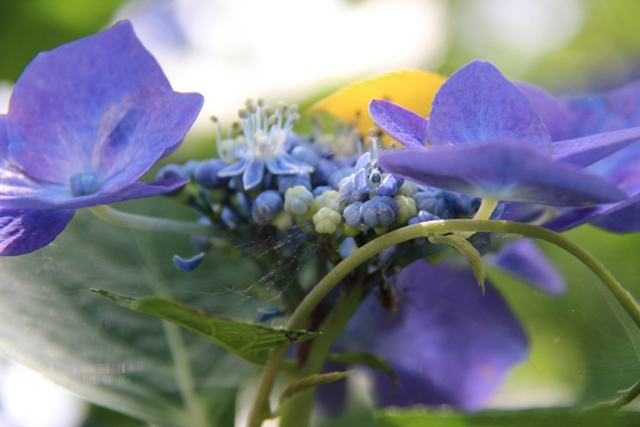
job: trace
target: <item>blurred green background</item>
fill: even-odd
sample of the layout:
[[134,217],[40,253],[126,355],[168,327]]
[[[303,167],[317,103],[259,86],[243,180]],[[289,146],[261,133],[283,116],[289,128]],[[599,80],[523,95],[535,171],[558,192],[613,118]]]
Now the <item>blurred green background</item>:
[[[637,22],[640,12],[640,2],[633,0],[514,1],[510,0],[443,0],[436,2],[445,12],[439,53],[412,65],[436,70],[447,75],[470,60],[478,58],[491,60],[510,77],[533,82],[559,93],[609,89],[640,77],[640,33]],[[563,298],[550,298],[496,271],[491,271],[490,276],[504,293],[525,324],[533,345],[532,359],[516,369],[495,401],[497,405],[514,407],[532,401],[543,404],[569,404],[579,401],[590,404],[613,396],[616,391],[631,386],[640,376],[640,335],[593,275],[572,258],[555,248],[545,246],[569,281],[569,292]],[[0,3],[0,80],[14,83],[22,70],[38,51],[51,49],[61,44],[98,31],[111,23],[116,12],[126,2],[121,0],[5,0]],[[640,295],[640,234],[614,235],[589,227],[583,227],[568,234],[590,250],[636,295]],[[94,406],[90,411],[86,426],[141,425],[136,421]],[[304,102],[337,87],[321,87],[301,95],[296,101]],[[355,50],[360,43],[367,43],[367,34],[359,34],[352,42]],[[343,421],[353,427],[358,424],[348,414]],[[206,142],[212,137],[205,132],[195,138]],[[153,9],[154,1],[144,1],[145,7]],[[172,2],[157,1],[159,9]],[[360,0],[352,3],[368,3],[376,0]],[[332,57],[322,57],[318,61],[331,61]],[[370,31],[385,31],[373,27]]]

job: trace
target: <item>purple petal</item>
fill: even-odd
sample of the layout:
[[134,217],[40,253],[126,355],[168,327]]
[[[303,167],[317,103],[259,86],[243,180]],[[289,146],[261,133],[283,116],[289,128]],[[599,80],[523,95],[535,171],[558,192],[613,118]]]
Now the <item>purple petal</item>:
[[424,147],[427,137],[427,127],[428,119],[395,104],[385,100],[374,100],[369,103],[369,113],[376,125],[393,138],[407,147]]
[[174,93],[156,61],[137,39],[129,22],[122,21],[105,31],[59,47],[52,51],[39,54],[27,67],[14,86],[8,117],[9,153],[28,175],[41,181],[67,185],[72,174],[92,170],[112,189],[126,185],[142,176],[158,159],[175,149],[198,114],[203,101],[199,94],[180,94]]
[[559,141],[576,138],[583,135],[579,134],[575,123],[576,119],[575,115],[564,100],[555,97],[544,90],[528,83],[520,82],[512,82],[525,96],[534,109],[539,115],[547,128],[553,141]]
[[120,188],[140,179],[156,162],[176,149],[195,120],[202,106],[203,98],[200,94],[169,92],[138,99],[124,114],[122,118],[113,128],[111,132],[101,144],[97,143],[94,148],[98,153],[93,157],[98,160],[97,172],[103,172],[101,188]]
[[0,208],[0,256],[14,256],[29,253],[47,245],[63,230],[74,215],[74,210],[23,210]]
[[564,210],[557,216],[545,222],[541,226],[557,232],[563,232],[581,225],[587,223],[598,215],[605,207],[602,205],[598,206],[593,206],[578,208],[572,208]]
[[640,127],[634,128],[602,133],[575,139],[560,141],[554,144],[553,159],[570,163],[580,167],[586,167],[626,147],[632,143],[640,139]]
[[545,292],[554,295],[560,295],[566,291],[566,281],[556,267],[532,240],[528,239],[522,239],[517,241],[510,243],[501,248],[500,252],[494,255],[487,255],[488,259],[497,266],[513,274]]
[[483,296],[472,273],[468,270],[442,266],[434,267],[423,261],[418,261],[406,268],[398,275],[396,287],[399,294],[399,313],[394,316],[373,297],[365,301],[351,321],[344,336],[344,343],[348,351],[364,351],[377,355],[390,364],[398,376],[397,394],[386,375],[377,375],[378,394],[383,405],[442,404],[454,405],[469,410],[481,409],[498,389],[508,371],[527,357],[527,341],[519,324],[507,305],[491,284],[487,283],[486,294]]
[[571,109],[574,115],[578,131],[581,136],[640,126],[640,105],[638,101],[640,97],[640,80],[601,95],[593,95],[577,98],[566,98],[565,102]]
[[640,189],[640,141],[634,143],[614,154],[588,167],[587,171],[605,177],[622,188],[628,193],[633,194]]
[[479,197],[485,197],[508,201],[515,201],[562,206],[579,206],[620,201],[627,196],[624,192],[604,179],[581,171],[572,165],[559,162],[554,162],[528,147],[513,141],[499,141],[490,143],[426,150],[399,150],[383,152],[378,160],[385,170],[395,175],[425,185]]
[[97,193],[78,197],[64,197],[61,189],[59,192],[49,191],[51,192],[41,191],[44,187],[40,187],[37,193],[29,194],[26,198],[24,194],[6,195],[0,195],[0,206],[15,209],[74,209],[118,202],[132,199],[149,197],[172,192],[185,185],[190,180],[183,178],[171,178],[149,183],[135,182],[123,188],[118,189],[114,191],[101,191]]
[[504,206],[502,215],[500,219],[508,221],[531,223],[536,221],[546,213],[547,209],[546,207],[538,205],[526,203],[512,202],[501,202]]
[[591,224],[609,231],[619,233],[623,233],[636,232],[640,231],[640,192],[627,200],[609,207],[603,209],[595,219],[590,222]]
[[442,86],[435,96],[427,130],[429,142],[434,146],[457,144],[479,144],[499,139],[515,139],[541,153],[550,156],[552,152],[551,137],[539,116],[521,92],[501,74],[499,70],[489,62],[473,61],[455,72]]
[[626,199],[618,203],[608,204],[590,207],[572,209],[568,209],[556,217],[544,223],[542,226],[557,232],[561,232],[589,223],[609,231],[621,233],[634,232],[640,231],[640,190],[638,190]]
[[8,144],[9,144],[7,132],[7,115],[3,114],[0,114],[0,167],[5,165],[7,161],[8,153]]

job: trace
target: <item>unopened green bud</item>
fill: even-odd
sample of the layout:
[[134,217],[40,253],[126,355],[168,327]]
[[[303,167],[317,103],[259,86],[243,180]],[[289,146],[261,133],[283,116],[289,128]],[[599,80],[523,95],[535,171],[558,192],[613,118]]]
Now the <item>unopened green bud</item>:
[[407,180],[405,180],[403,184],[398,190],[396,194],[396,195],[400,195],[408,197],[412,197],[417,191],[417,184]]
[[418,212],[415,200],[410,197],[400,195],[396,195],[394,198],[398,205],[398,209],[395,215],[395,220],[398,224],[402,225],[406,224],[409,219],[416,216]]
[[334,211],[339,211],[341,203],[340,202],[340,194],[336,191],[330,190],[322,193],[320,196],[316,197],[313,203],[312,208],[314,212],[319,212],[322,208],[326,207]]
[[341,217],[340,213],[327,207],[322,207],[317,213],[313,215],[313,221],[315,225],[315,229],[317,233],[322,234],[332,234],[336,232],[337,226],[341,221],[342,217]]
[[295,186],[286,190],[284,200],[284,210],[292,215],[296,215],[301,216],[307,214],[314,202],[313,194],[304,186]]

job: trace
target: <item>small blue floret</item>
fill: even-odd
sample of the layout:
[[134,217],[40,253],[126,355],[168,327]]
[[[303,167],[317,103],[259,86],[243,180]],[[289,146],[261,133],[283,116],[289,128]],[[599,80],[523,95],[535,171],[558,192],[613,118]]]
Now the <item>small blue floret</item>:
[[199,266],[204,257],[204,253],[203,252],[189,259],[185,259],[175,254],[172,259],[174,264],[177,269],[183,272],[190,272]]

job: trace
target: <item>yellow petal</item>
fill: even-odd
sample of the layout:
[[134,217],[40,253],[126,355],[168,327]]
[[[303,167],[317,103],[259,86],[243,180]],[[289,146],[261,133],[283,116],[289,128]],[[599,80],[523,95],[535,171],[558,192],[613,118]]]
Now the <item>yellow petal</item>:
[[372,78],[359,81],[343,88],[312,106],[307,112],[324,111],[347,123],[353,123],[357,118],[357,126],[362,135],[367,135],[369,130],[374,125],[368,113],[368,104],[373,99],[383,99],[388,100],[428,118],[433,99],[437,91],[447,78],[438,74],[416,70],[403,70],[385,74]]

